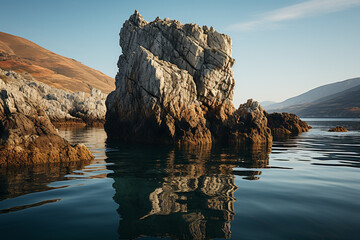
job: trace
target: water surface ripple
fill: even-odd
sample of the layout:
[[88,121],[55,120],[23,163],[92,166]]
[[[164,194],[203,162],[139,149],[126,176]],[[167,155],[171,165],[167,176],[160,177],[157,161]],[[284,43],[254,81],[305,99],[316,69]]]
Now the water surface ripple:
[[[105,145],[106,135],[102,128],[76,128],[60,129],[60,134],[73,143],[85,143],[96,158],[91,162],[44,165],[20,168],[0,168],[0,239],[133,239],[138,238],[203,239],[356,239],[360,233],[360,131],[360,119],[306,119],[313,128],[310,132],[289,139],[275,140],[271,152],[261,151],[245,152],[230,146],[219,146],[181,149],[170,147],[154,147],[138,145]],[[329,133],[328,128],[341,125],[351,130],[345,133]]]

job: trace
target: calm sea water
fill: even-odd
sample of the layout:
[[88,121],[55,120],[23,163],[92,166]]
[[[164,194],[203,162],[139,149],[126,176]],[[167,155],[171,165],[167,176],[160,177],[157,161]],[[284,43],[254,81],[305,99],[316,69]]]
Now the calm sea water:
[[[180,239],[358,239],[360,234],[360,119],[305,119],[314,128],[309,132],[283,141],[275,141],[271,153],[262,152],[244,153],[233,147],[216,146],[212,148],[175,149],[170,147],[122,146],[105,146],[106,134],[101,128],[61,129],[60,134],[73,143],[85,143],[96,157],[94,161],[87,163],[39,166],[28,168],[0,168],[0,239],[132,239],[136,238],[153,239],[159,238]],[[341,124],[352,131],[345,133],[328,133],[327,129]]]

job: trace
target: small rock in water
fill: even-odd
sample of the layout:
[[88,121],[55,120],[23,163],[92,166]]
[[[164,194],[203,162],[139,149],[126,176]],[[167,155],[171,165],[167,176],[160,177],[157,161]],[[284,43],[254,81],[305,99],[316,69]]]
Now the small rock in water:
[[348,130],[342,126],[338,126],[333,128],[332,128],[327,131],[329,132],[347,132]]

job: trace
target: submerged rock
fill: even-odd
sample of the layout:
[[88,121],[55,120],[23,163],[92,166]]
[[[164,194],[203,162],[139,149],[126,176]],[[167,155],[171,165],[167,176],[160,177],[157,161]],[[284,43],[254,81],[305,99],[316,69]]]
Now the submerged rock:
[[89,160],[93,158],[92,154],[85,146],[80,144],[72,146],[64,139],[58,135],[57,131],[44,111],[40,107],[36,105],[34,99],[30,99],[21,91],[12,85],[7,84],[0,80],[0,165],[4,166],[9,165],[22,165],[38,163],[61,162],[67,162],[83,160]]
[[43,83],[35,81],[30,75],[24,75],[11,71],[7,71],[0,69],[0,76],[3,76],[0,81],[0,85],[3,89],[3,86],[12,91],[19,91],[25,96],[35,102],[42,108],[54,124],[61,124],[84,123],[91,125],[98,123],[104,124],[105,120],[105,116],[106,112],[105,101],[107,95],[94,88],[91,91],[89,96],[83,92],[79,92],[75,93],[68,91],[51,87]]
[[338,126],[333,128],[332,128],[327,131],[331,132],[347,132],[348,130],[342,126]]
[[300,118],[294,114],[284,113],[272,113],[267,115],[268,122],[268,126],[271,130],[273,136],[276,137],[283,137],[301,134],[299,133],[310,131],[308,130],[312,128],[304,121],[300,120]]
[[272,141],[271,131],[268,127],[266,112],[257,102],[250,100],[236,110],[232,102],[235,83],[232,67],[235,61],[231,56],[231,40],[229,36],[216,32],[213,28],[201,27],[195,24],[182,24],[176,20],[156,18],[153,22],[148,22],[137,11],[124,23],[120,33],[120,45],[122,49],[122,54],[119,58],[118,65],[119,70],[116,79],[116,90],[109,94],[106,101],[107,110],[105,128],[109,141],[129,141],[155,143],[189,143],[193,144],[210,143],[217,141],[227,141],[245,144],[254,144],[271,145]]

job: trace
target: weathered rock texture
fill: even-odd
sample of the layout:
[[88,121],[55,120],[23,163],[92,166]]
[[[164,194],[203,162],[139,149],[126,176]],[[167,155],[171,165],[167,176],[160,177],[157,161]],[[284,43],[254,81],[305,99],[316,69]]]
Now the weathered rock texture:
[[268,122],[268,126],[271,130],[273,136],[276,137],[285,137],[293,135],[297,135],[303,132],[307,132],[308,130],[312,128],[305,122],[299,119],[299,117],[294,114],[284,113],[273,113],[267,115]]
[[93,157],[89,150],[83,145],[78,145],[72,146],[64,139],[60,137],[44,111],[35,104],[36,99],[31,99],[24,93],[15,86],[0,80],[0,165],[22,165],[38,163],[61,162],[67,162],[92,159]]
[[267,125],[266,111],[257,103],[251,100],[236,110],[232,103],[233,91],[235,84],[232,67],[235,61],[231,56],[231,40],[229,36],[216,32],[213,28],[203,27],[193,24],[182,24],[176,20],[156,18],[153,22],[148,22],[136,11],[124,24],[120,33],[120,45],[123,50],[118,62],[119,71],[116,77],[116,90],[109,94],[106,104],[107,110],[105,129],[109,140],[133,141],[175,143],[209,143],[222,140],[236,142],[243,144],[260,144],[271,145],[272,137]]
[[331,132],[345,132],[349,131],[345,128],[341,126],[337,126],[337,127],[332,128],[327,131]]
[[6,88],[11,91],[9,92],[18,91],[26,97],[30,99],[43,109],[50,119],[54,124],[85,123],[91,125],[99,123],[104,124],[105,120],[106,109],[105,104],[106,95],[99,90],[93,88],[90,93],[90,95],[83,92],[79,92],[75,93],[68,91],[51,87],[43,83],[36,81],[29,75],[20,74],[12,71],[7,71],[0,69],[0,77],[1,75],[0,85],[1,89]]
[[240,105],[238,109],[235,112],[229,119],[227,123],[230,129],[230,138],[234,139],[240,143],[249,142],[249,140],[251,144],[260,145],[263,143],[269,142],[272,138],[271,131],[268,127],[268,121],[266,116],[267,114],[262,106],[257,102],[250,99],[245,103]]
[[[235,83],[232,68],[234,60],[231,56],[231,40],[229,36],[216,32],[213,28],[203,27],[193,24],[182,24],[178,21],[158,18],[152,22],[146,22],[137,11],[124,23],[120,33],[120,44],[123,50],[118,63],[119,71],[116,77],[116,90],[107,97],[107,118],[105,127],[110,140],[124,140],[154,142],[154,138],[164,142],[210,143],[217,139],[227,139],[233,135],[226,123],[235,111],[232,101],[234,87]],[[253,137],[249,134],[240,136],[244,138]],[[265,141],[271,141],[270,137]]]

